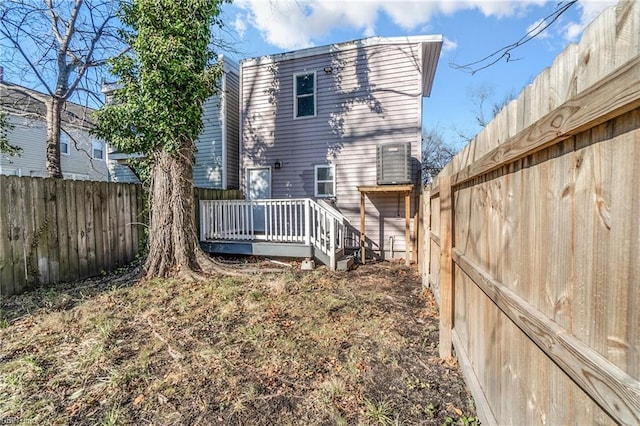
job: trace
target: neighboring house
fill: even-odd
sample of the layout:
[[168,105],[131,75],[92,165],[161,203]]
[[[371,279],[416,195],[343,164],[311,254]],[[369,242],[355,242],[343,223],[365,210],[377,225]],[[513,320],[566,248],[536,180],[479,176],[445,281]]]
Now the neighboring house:
[[[238,66],[222,56],[223,74],[219,83],[220,93],[206,100],[203,107],[203,130],[196,143],[195,161],[193,170],[194,186],[204,188],[235,189],[239,188],[239,77]],[[138,154],[125,154],[113,152],[109,154],[110,161],[109,168],[115,169],[117,164],[126,163],[131,157],[142,157]],[[138,181],[130,170],[122,170],[118,172],[114,170],[112,174],[114,180],[122,182]],[[103,91],[107,97],[114,87],[104,86]]]
[[194,169],[194,186],[206,188],[239,189],[239,73],[237,65],[222,57],[224,71],[220,82],[220,93],[208,99],[204,104],[203,121],[204,128],[196,143],[196,149]]
[[[421,135],[424,97],[429,96],[442,44],[440,35],[387,38],[376,37],[245,60],[241,62],[241,187],[249,198],[309,198],[329,200],[349,220],[355,238],[346,244],[357,247],[357,233],[360,221],[360,193],[358,187],[376,185],[376,150],[380,143],[410,143],[411,180],[417,191],[420,181]],[[371,193],[366,196],[366,235],[369,248],[385,257],[391,257],[394,251],[403,251],[405,246],[404,196],[399,193]],[[415,215],[415,200],[411,209],[411,217]]]
[[[3,109],[13,127],[7,134],[9,144],[22,148],[19,155],[10,156],[0,152],[0,174],[39,177],[46,177],[46,148],[47,126],[44,119],[46,110],[45,101],[48,95],[17,85],[0,81],[0,97]],[[92,109],[68,101],[62,112],[62,129],[60,137],[61,165],[63,177],[67,179],[109,181],[109,172],[106,164],[107,154],[105,143],[92,137],[89,132],[93,125],[91,119]]]

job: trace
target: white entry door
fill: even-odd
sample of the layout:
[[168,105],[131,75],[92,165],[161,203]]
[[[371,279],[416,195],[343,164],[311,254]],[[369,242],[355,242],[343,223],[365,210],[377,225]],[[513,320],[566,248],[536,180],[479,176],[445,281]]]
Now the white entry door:
[[[254,200],[263,199],[267,199],[271,197],[271,170],[268,166],[261,168],[251,168],[247,169],[247,191],[249,199]],[[254,231],[261,234],[265,232],[266,217],[265,219],[266,210],[264,205],[260,206],[254,206],[252,210],[252,218]]]
[[268,166],[263,168],[250,168],[247,170],[248,194],[249,199],[267,199],[271,197],[271,170]]

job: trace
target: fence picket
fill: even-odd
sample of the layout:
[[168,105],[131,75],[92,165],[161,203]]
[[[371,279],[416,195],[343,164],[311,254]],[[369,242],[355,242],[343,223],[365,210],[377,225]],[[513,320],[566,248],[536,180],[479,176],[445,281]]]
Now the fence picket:
[[9,211],[12,218],[10,233],[13,247],[13,278],[14,282],[13,286],[21,291],[23,287],[18,283],[23,283],[25,279],[24,239],[22,229],[25,225],[23,221],[22,201],[23,197],[21,187],[18,180],[14,179],[10,185],[10,197],[9,201],[10,205]]
[[[41,189],[39,201],[47,200],[43,209],[46,223],[44,231],[40,236],[40,243],[38,247],[41,277],[40,284],[52,284],[61,281],[73,280],[75,271],[71,269],[69,259],[69,232],[66,219],[67,215],[67,197],[66,184],[64,180],[39,179],[35,181]],[[57,248],[57,270],[54,257],[54,264],[49,259],[51,255],[49,241],[54,238]],[[55,194],[55,200],[50,198],[50,194]]]
[[11,233],[11,227],[9,209],[11,205],[10,200],[10,192],[9,179],[0,177],[0,204],[0,295],[5,296],[9,295],[13,293],[13,251]]

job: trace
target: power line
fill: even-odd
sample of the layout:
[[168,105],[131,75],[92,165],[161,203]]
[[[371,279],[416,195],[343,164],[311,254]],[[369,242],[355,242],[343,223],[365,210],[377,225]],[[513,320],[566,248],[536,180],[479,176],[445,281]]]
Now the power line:
[[548,28],[563,14],[579,0],[572,0],[570,1],[561,1],[556,5],[556,9],[550,14],[541,20],[521,38],[515,42],[499,49],[479,60],[466,64],[460,65],[452,62],[449,64],[452,68],[467,72],[474,74],[495,64],[504,58],[507,63],[518,59],[511,59],[511,52],[515,49],[525,44],[542,33]]

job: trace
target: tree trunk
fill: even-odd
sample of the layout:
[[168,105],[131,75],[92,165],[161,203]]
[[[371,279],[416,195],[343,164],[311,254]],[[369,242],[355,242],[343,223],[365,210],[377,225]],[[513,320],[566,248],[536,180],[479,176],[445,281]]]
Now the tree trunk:
[[193,192],[193,166],[192,162],[193,150],[193,142],[189,141],[175,154],[169,154],[165,152],[156,152],[151,185],[151,213],[149,233],[149,252],[145,267],[147,278],[174,276],[187,276],[196,273],[202,272],[203,267],[199,263],[202,253],[197,241],[195,219],[195,210]]
[[56,178],[63,178],[61,167],[60,146],[61,113],[65,100],[56,96],[52,96],[46,103],[46,118],[47,128],[46,151],[46,169],[49,177]]

